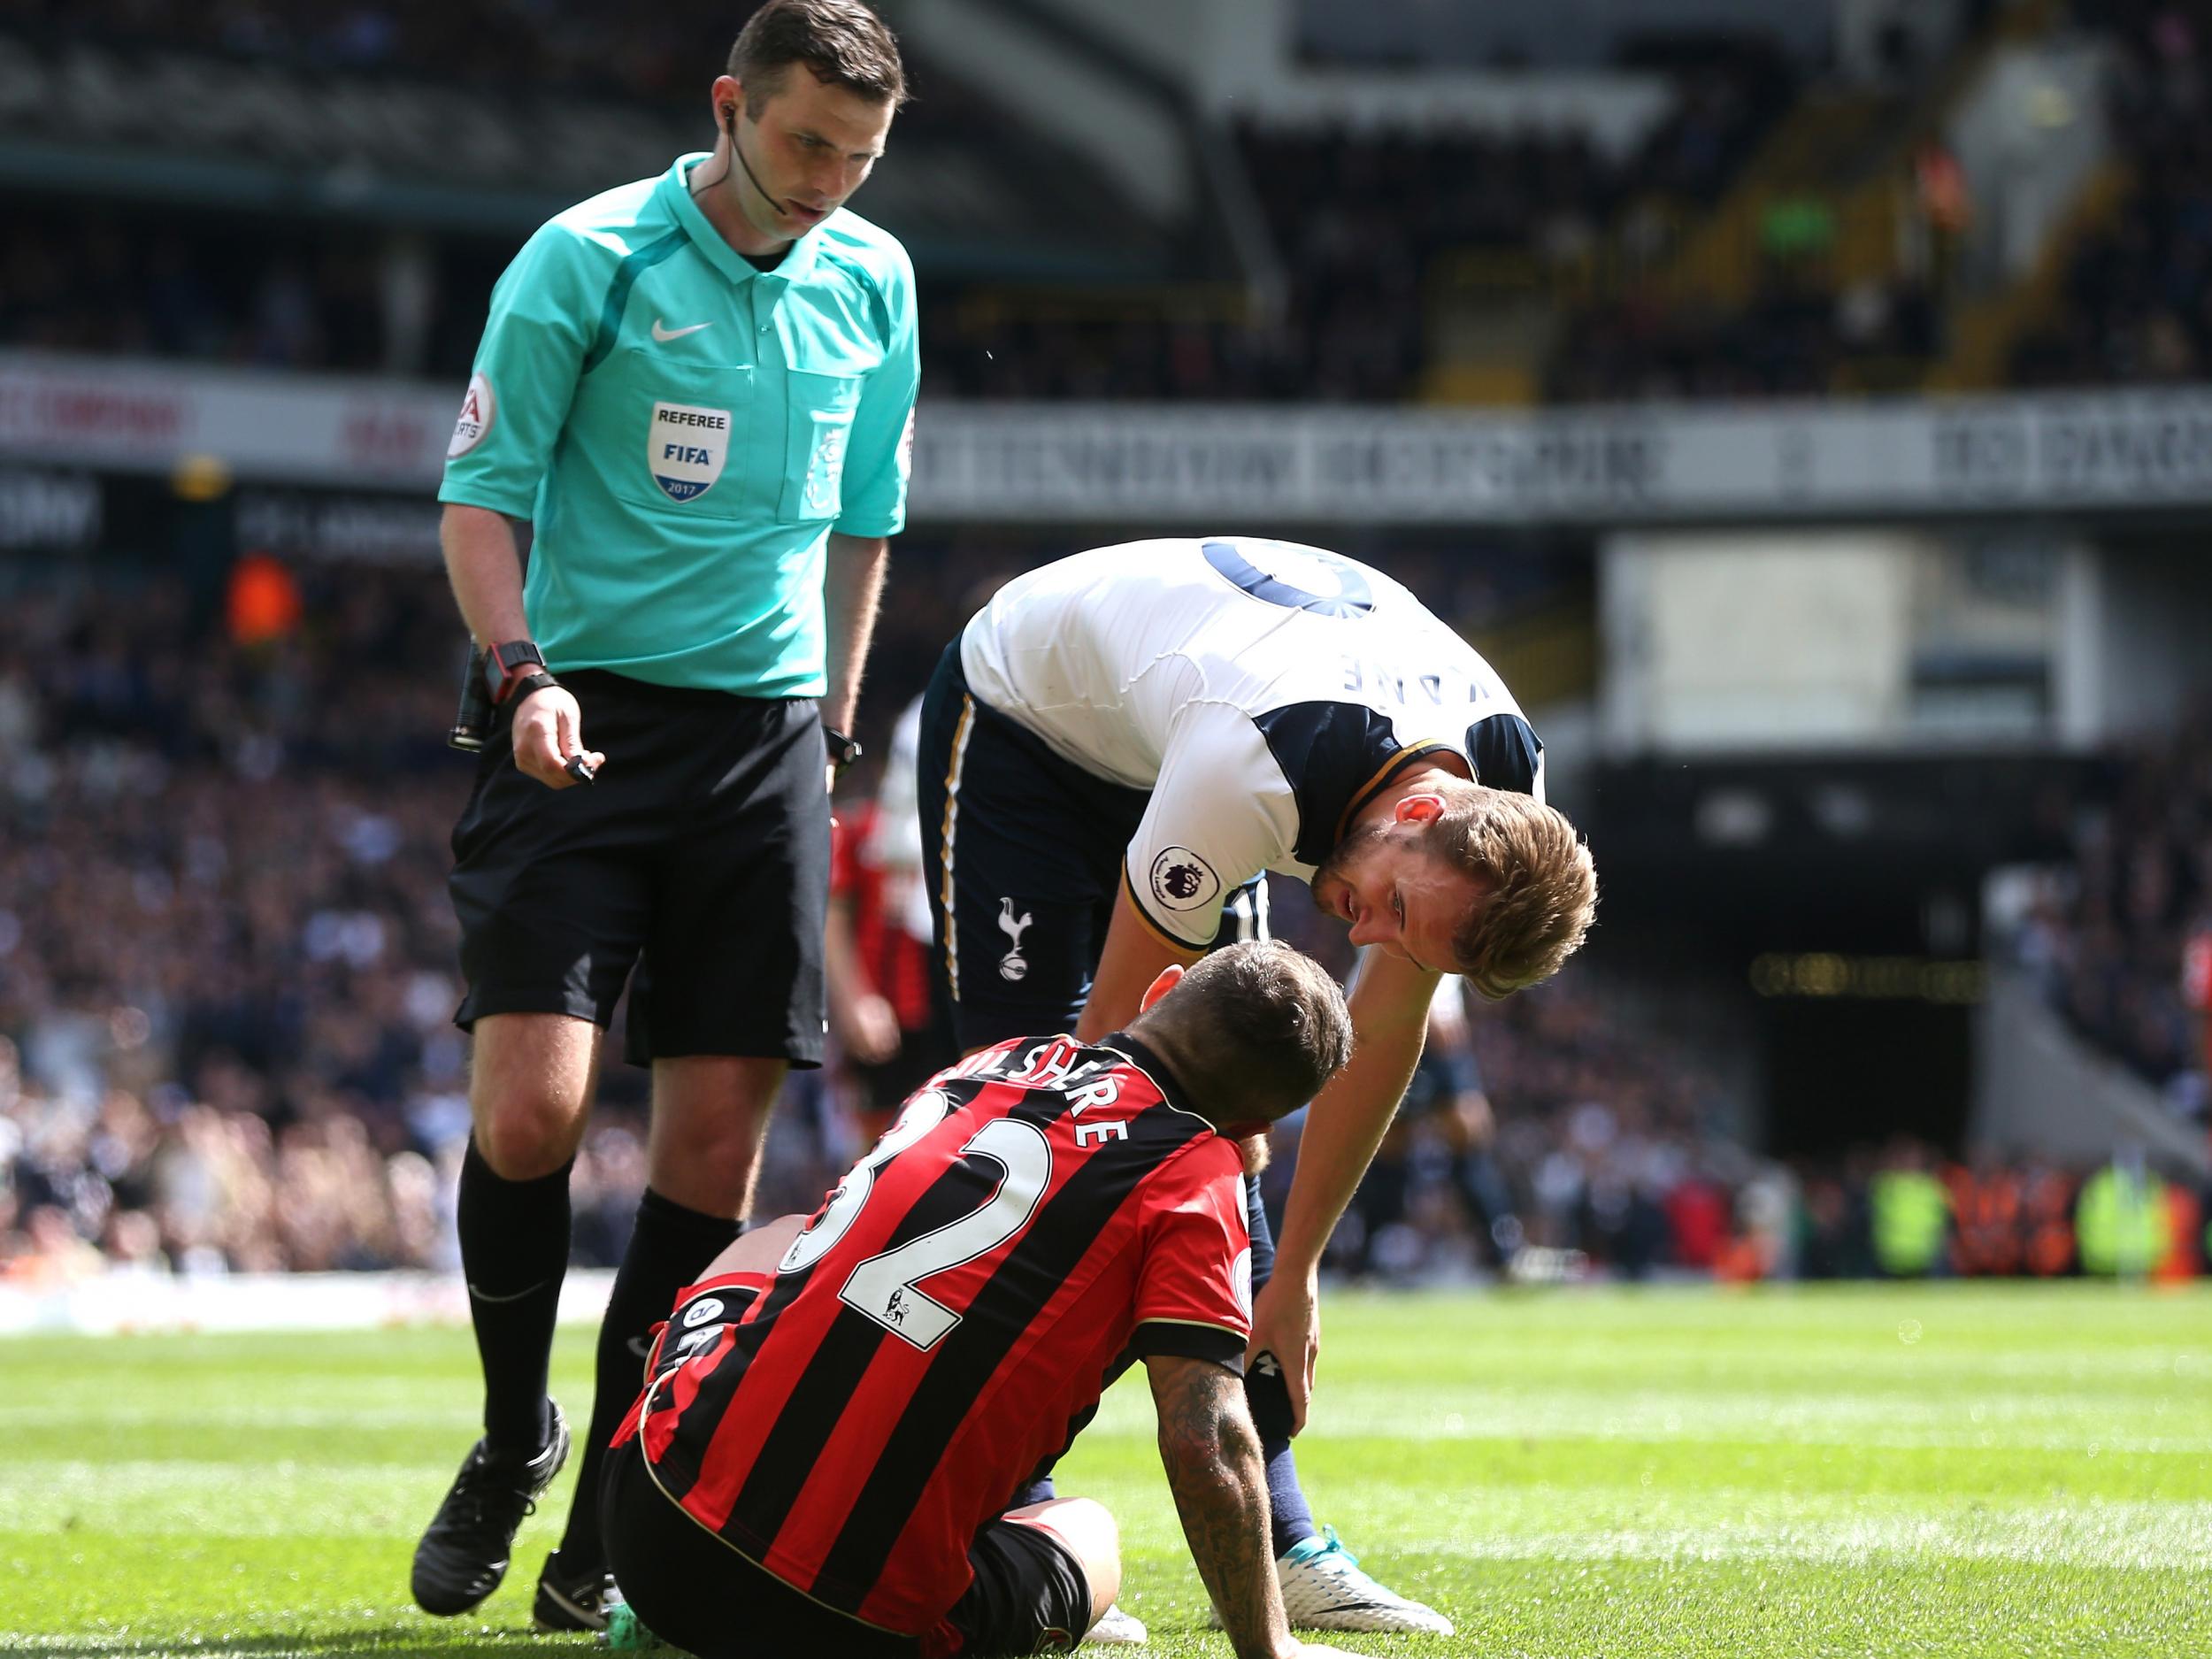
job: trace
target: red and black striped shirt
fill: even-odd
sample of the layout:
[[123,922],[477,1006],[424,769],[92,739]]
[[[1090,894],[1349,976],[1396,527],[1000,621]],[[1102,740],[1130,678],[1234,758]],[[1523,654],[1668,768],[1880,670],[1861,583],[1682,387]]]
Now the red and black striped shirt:
[[1175,1099],[1172,1079],[1139,1042],[1119,1034],[1087,1049],[1068,1037],[1018,1039],[972,1056],[918,1091],[879,1146],[844,1179],[785,1256],[772,1279],[695,1286],[663,1333],[648,1388],[630,1421],[660,1489],[743,1555],[825,1604],[881,1629],[922,1637],[926,1654],[957,1648],[946,1615],[970,1583],[969,1542],[1097,1401],[1107,1370],[1123,1353],[1188,1355],[1240,1367],[1248,1332],[1248,1246],[1238,1147]]

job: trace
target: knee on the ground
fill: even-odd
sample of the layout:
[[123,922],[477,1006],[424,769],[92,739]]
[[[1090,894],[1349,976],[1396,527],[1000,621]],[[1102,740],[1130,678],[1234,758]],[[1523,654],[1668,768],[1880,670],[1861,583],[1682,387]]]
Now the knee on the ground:
[[1074,1551],[1082,1564],[1092,1598],[1092,1617],[1094,1622],[1118,1596],[1121,1578],[1121,1557],[1118,1525],[1110,1510],[1096,1501],[1085,1498],[1057,1498],[1011,1511],[1009,1518],[1032,1518],[1047,1525],[1052,1532]]

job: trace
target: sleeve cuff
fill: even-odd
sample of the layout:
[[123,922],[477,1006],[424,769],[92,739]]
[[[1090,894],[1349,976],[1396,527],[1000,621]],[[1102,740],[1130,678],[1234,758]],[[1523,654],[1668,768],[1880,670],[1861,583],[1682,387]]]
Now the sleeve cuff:
[[858,538],[890,538],[900,534],[905,526],[905,514],[901,511],[887,517],[851,518],[841,518],[833,523],[831,528],[834,534]]
[[[1205,951],[1211,940],[1210,933],[1206,940],[1193,941],[1179,935],[1160,923],[1147,907],[1140,895],[1125,857],[1123,864],[1124,887],[1129,898],[1132,909],[1141,921],[1161,941],[1181,951]],[[1217,916],[1216,931],[1219,927]]]
[[471,505],[526,522],[533,518],[535,503],[535,489],[520,497],[482,482],[448,479],[442,486],[437,497],[441,503]]
[[1140,1324],[1131,1340],[1128,1351],[1136,1357],[1174,1356],[1216,1363],[1240,1377],[1244,1373],[1247,1338],[1236,1333],[1217,1325],[1155,1319]]

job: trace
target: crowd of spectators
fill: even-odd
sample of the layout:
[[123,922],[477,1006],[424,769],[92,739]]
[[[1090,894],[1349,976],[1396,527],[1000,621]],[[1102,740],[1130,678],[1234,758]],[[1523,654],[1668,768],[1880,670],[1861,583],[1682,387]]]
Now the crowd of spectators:
[[969,396],[1391,402],[1412,396],[1429,355],[1429,291],[1442,262],[1456,255],[1507,252],[1529,255],[1531,273],[1564,273],[1593,258],[1617,224],[1639,214],[1661,222],[1710,204],[1790,96],[1793,78],[1771,53],[1748,44],[1707,57],[1680,79],[1677,105],[1638,148],[1609,157],[1578,132],[1296,127],[1244,122],[1236,130],[1241,159],[1286,273],[1286,290],[1276,316],[1231,316],[1192,308],[1159,314],[1074,311],[1048,296],[983,308],[941,304],[926,337],[928,381],[935,391]]
[[[1477,1272],[1535,1283],[1594,1272],[1632,1282],[1673,1276],[1735,1281],[2098,1275],[2187,1277],[2203,1271],[2212,1243],[2204,1228],[2212,1192],[2165,1179],[2137,1160],[2087,1168],[2027,1156],[1952,1161],[1910,1135],[1788,1160],[1760,1156],[1736,1136],[1723,1094],[1695,1053],[1663,1034],[1623,1025],[1620,998],[1578,965],[1554,982],[1466,1018],[1432,1020],[1430,1052],[1330,1248],[1329,1266],[1352,1277],[1385,1284],[1452,1281]],[[1288,1183],[1281,1172],[1270,1174],[1276,1198]]]
[[[445,839],[470,783],[470,764],[445,749],[458,649],[448,597],[434,571],[305,565],[297,626],[242,639],[234,612],[171,576],[95,582],[55,568],[19,568],[0,625],[0,1273],[37,1284],[117,1266],[183,1272],[450,1266],[452,1170],[468,1125]],[[1440,1006],[1431,1057],[1339,1243],[1338,1267],[1388,1279],[1525,1270],[1825,1275],[1881,1268],[1873,1192],[1894,1157],[1791,1169],[1746,1149],[1728,1094],[1688,1045],[1641,1028],[1586,964],[1499,1007]],[[2212,796],[2212,726],[2120,775],[2111,811],[2088,832],[2064,956],[2070,995],[2093,987],[2176,1063],[2178,928],[2203,898]],[[866,735],[883,755],[889,728],[982,588],[1042,550],[987,538],[912,550],[876,652]],[[884,1069],[839,1068],[794,1080],[770,1139],[761,1203],[809,1209],[888,1105]],[[616,1260],[642,1181],[643,1073],[611,1065],[575,1179],[577,1260]],[[1411,549],[1399,563],[1448,612],[1541,579],[1503,560],[1493,580],[1444,580],[1445,560]],[[1279,930],[1342,971],[1345,942],[1287,891],[1274,909]],[[887,983],[910,1028],[927,1025],[926,999]],[[863,961],[885,961],[879,918],[860,919]],[[861,1045],[867,1022],[841,1011],[839,1037]],[[1293,1127],[1271,1179],[1292,1168]],[[880,818],[855,798],[849,823]]]
[[[1638,214],[1679,217],[1711,202],[1790,95],[1792,78],[1771,52],[1747,45],[1708,53],[1680,71],[1678,103],[1638,148],[1609,157],[1577,132],[1395,131],[1240,126],[1238,149],[1285,275],[1280,303],[1261,316],[1213,290],[1129,292],[1087,309],[1052,291],[933,291],[924,348],[933,396],[1387,402],[1412,396],[1428,357],[1428,289],[1441,260],[1458,253],[1525,250],[1545,271],[1574,267]],[[484,303],[513,239],[449,234],[417,240],[396,259],[391,231],[335,219],[312,224],[153,204],[105,206],[76,199],[24,204],[0,265],[0,344],[303,368],[463,377]],[[576,88],[675,106],[727,50],[731,14],[689,0],[637,19],[557,0],[520,7],[488,0],[428,5],[397,0],[330,8],[280,0],[206,7],[165,4],[73,5],[10,0],[0,20],[53,38],[175,45],[340,73],[387,73],[534,90]],[[996,142],[972,95],[933,72],[902,120]]]
[[[469,787],[471,764],[446,749],[460,648],[449,596],[434,570],[294,564],[297,605],[277,605],[278,626],[245,627],[237,594],[167,572],[18,560],[0,617],[0,1271],[38,1281],[115,1263],[188,1272],[449,1265],[453,1164],[466,1132],[465,1041],[449,1023],[458,999],[454,923],[444,890],[449,828]],[[884,754],[890,723],[984,589],[1041,550],[987,535],[960,545],[912,549],[874,656],[865,738]],[[611,1065],[576,1178],[577,1259],[614,1261],[641,1181],[642,1073]],[[795,1080],[770,1143],[762,1203],[807,1209],[856,1148],[871,1100],[842,1076]],[[1412,549],[1405,573],[1431,572],[1440,605],[1481,607],[1542,578],[1505,558],[1489,574],[1447,581],[1440,553]]]
[[182,359],[226,365],[358,373],[396,371],[465,380],[490,288],[512,248],[489,241],[450,239],[408,244],[426,260],[426,281],[393,291],[383,281],[386,245],[366,227],[308,227],[247,215],[26,201],[10,204],[13,230],[0,255],[0,346]]
[[2118,49],[2108,127],[2133,171],[2132,186],[2104,227],[2074,251],[2066,276],[2062,301],[2050,324],[2019,344],[2010,368],[2014,381],[2036,387],[2200,380],[2212,364],[2212,6],[2202,0],[2101,0],[2076,9],[2083,22],[2102,29]]
[[[292,636],[239,644],[180,583],[152,580],[127,593],[30,576],[0,615],[0,740],[10,757],[0,795],[0,1257],[66,1273],[93,1247],[119,1261],[199,1271],[442,1265],[449,1259],[451,1165],[468,1127],[453,922],[444,891],[448,833],[469,786],[469,764],[446,749],[459,650],[448,597],[431,572],[308,574],[307,624]],[[591,1263],[617,1259],[641,1181],[642,1074],[610,1067],[602,1122],[578,1164],[578,1257]],[[771,1167],[772,1202],[810,1205],[846,1146],[820,1141],[814,1112],[802,1109]]]
[[[1901,204],[1900,269],[1889,279],[1839,288],[1822,274],[1835,230],[1824,198],[1779,202],[1761,234],[1762,286],[1748,306],[1724,311],[1690,299],[1668,304],[1636,292],[1577,314],[1554,361],[1548,395],[1557,402],[1709,396],[1816,396],[1837,390],[1909,389],[1945,347],[1946,280],[1975,210],[1955,161],[1932,142],[1917,157],[1909,201]],[[2007,368],[2007,383],[2032,388],[2183,383],[2201,380],[2212,362],[2212,6],[2204,0],[2100,0],[2071,7],[2073,27],[2097,34],[2114,47],[2106,126],[2131,182],[2101,227],[2072,250],[2050,319],[2015,344]]]
[[180,1267],[331,1266],[429,1260],[428,1164],[450,1141],[459,1107],[461,1045],[444,1027],[452,999],[449,926],[437,900],[455,772],[433,754],[442,709],[419,660],[404,587],[356,573],[343,599],[318,610],[312,637],[239,649],[193,623],[194,601],[180,586],[162,582],[127,599],[27,582],[0,619],[0,726],[12,762],[0,792],[0,1030],[12,1037],[0,1100],[0,1134],[13,1176],[4,1200],[11,1224],[40,1239],[68,1226],[132,1262],[160,1257]]
[[1331,1246],[1330,1265],[1349,1275],[1386,1284],[1451,1279],[1486,1271],[1525,1282],[1599,1273],[1632,1282],[1667,1276],[1741,1281],[2094,1275],[2192,1277],[2212,1257],[2212,1190],[2167,1179],[2136,1158],[2088,1168],[2035,1156],[1948,1158],[1909,1134],[1786,1161],[1755,1154],[1734,1133],[1720,1092],[1695,1054],[1662,1034],[1624,1028],[1618,999],[1582,968],[1571,967],[1558,979],[1461,1023],[1469,1064],[1453,1064],[1451,1021],[1431,1023],[1431,1044],[1407,1101]]
[[2075,1028],[2162,1090],[2177,1110],[2204,1112],[2212,1031],[2212,709],[2201,709],[2171,732],[2109,760],[2096,799],[2085,803],[2075,821],[2073,860],[2040,883],[2011,947]]
[[1771,257],[1749,303],[1732,308],[1690,299],[1670,303],[1649,292],[1633,293],[1575,311],[1548,369],[1547,398],[1559,403],[1822,396],[1839,389],[1847,376],[1855,377],[1861,389],[1899,389],[1914,383],[1940,350],[1942,309],[1929,282],[1917,279],[1859,283],[1839,293],[1818,278],[1816,258],[1788,254]]
[[1686,1047],[1620,1017],[1621,1003],[1586,964],[1573,964],[1555,980],[1494,1007],[1472,1002],[1456,982],[1447,981],[1431,1017],[1428,1047],[1402,1109],[1332,1248],[1337,1266],[1386,1280],[1480,1270],[1543,1276],[1571,1262],[1637,1279],[1665,1268],[1709,1273],[1739,1229],[1758,1225],[1763,1186],[1781,1177],[1780,1167],[1748,1151],[1736,1130],[1734,1102]]
[[1232,318],[1219,311],[1157,317],[1071,314],[1047,296],[991,310],[941,306],[929,348],[932,386],[972,396],[1394,402],[1409,396],[1424,364],[1425,277],[1438,256],[1463,249],[1519,247],[1538,228],[1562,240],[1591,238],[1634,168],[1609,163],[1579,134],[1284,129],[1245,122],[1237,132],[1241,157],[1287,277],[1279,316]]
[[580,0],[0,0],[0,23],[63,42],[73,37],[218,53],[230,58],[342,73],[400,73],[414,78],[510,90],[518,86],[657,100],[696,96],[701,65],[720,63],[746,11],[720,0],[666,0],[649,9],[617,8]]
[[[171,198],[143,187],[115,197],[80,189],[12,193],[10,236],[0,250],[0,345],[296,369],[465,380],[492,286],[527,231],[509,224],[434,229],[330,211],[304,214],[220,199]],[[330,6],[297,0],[232,0],[207,6],[173,0],[0,0],[0,27],[54,50],[81,38],[132,56],[161,47],[317,74],[484,91],[520,111],[584,96],[619,112],[666,118],[670,129],[711,142],[703,100],[750,6],[683,0],[634,12],[574,0],[367,0]],[[954,77],[917,65],[915,99],[902,113],[900,132],[976,144],[996,142],[999,126]],[[589,173],[576,196],[620,180]],[[301,182],[302,199],[321,201],[321,191]],[[534,176],[511,188],[554,188]],[[342,197],[348,180],[322,181]]]
[[[1568,301],[1540,390],[1552,403],[1793,396],[1909,388],[1940,354],[1946,336],[1945,247],[1971,215],[1955,163],[1932,145],[1916,171],[1911,270],[1841,288],[1828,274],[1832,206],[1816,195],[1776,203],[1756,231],[1760,279],[1747,303],[1721,306],[1639,281],[1726,185],[1797,91],[1797,76],[1770,50],[1747,42],[1707,48],[1676,63],[1678,99],[1670,115],[1630,153],[1611,157],[1573,132],[1283,127],[1248,120],[1236,129],[1239,154],[1284,272],[1279,302],[1256,311],[1243,290],[1148,288],[1089,295],[1048,288],[933,288],[924,350],[934,396],[1390,403],[1414,396],[1436,355],[1431,330],[1440,279],[1464,255],[1509,255],[1542,292],[1583,294],[1592,270],[1609,273],[1589,303]],[[0,264],[0,343],[305,368],[461,377],[508,240],[448,234],[419,242],[395,267],[389,234],[335,220],[320,227],[72,202],[23,205]],[[2010,379],[2029,386],[2189,381],[2212,363],[2212,142],[2205,54],[2212,12],[2207,0],[2128,0],[2079,13],[2118,46],[2110,124],[2137,179],[2120,211],[2074,255],[2055,320],[2016,348]],[[62,39],[74,33],[175,44],[326,71],[595,91],[672,104],[726,49],[727,9],[685,1],[638,19],[573,3],[425,4],[402,0],[329,8],[282,0],[204,7],[166,4],[81,6],[9,0],[0,21]],[[949,82],[903,118],[974,127],[973,96]]]

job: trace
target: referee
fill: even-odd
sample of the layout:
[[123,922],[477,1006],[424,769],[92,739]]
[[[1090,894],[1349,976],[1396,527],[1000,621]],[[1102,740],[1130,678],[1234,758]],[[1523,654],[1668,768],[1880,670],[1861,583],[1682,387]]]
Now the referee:
[[[688,1281],[740,1233],[767,1118],[787,1067],[818,1065],[824,1048],[823,941],[831,841],[825,769],[857,753],[848,738],[891,536],[903,526],[908,435],[918,378],[913,272],[897,241],[841,206],[871,173],[906,89],[895,39],[860,0],[769,0],[745,26],[708,98],[716,148],[568,209],[534,234],[498,283],[445,468],[442,543],[461,611],[487,658],[497,720],[452,842],[465,995],[456,1019],[473,1034],[472,1129],[457,1202],[460,1248],[485,1383],[484,1429],[415,1554],[411,1590],[426,1612],[455,1616],[478,1606],[503,1580],[516,1528],[566,1459],[571,1431],[547,1394],[549,1359],[569,1241],[569,1182],[616,1001],[631,981],[626,1059],[652,1069],[649,1181],[597,1344],[597,1400],[567,1532],[539,1578],[534,1612],[541,1629],[603,1629],[611,1588],[595,1510],[600,1455],[634,1393],[647,1333]],[[512,526],[535,528],[526,583]]]

